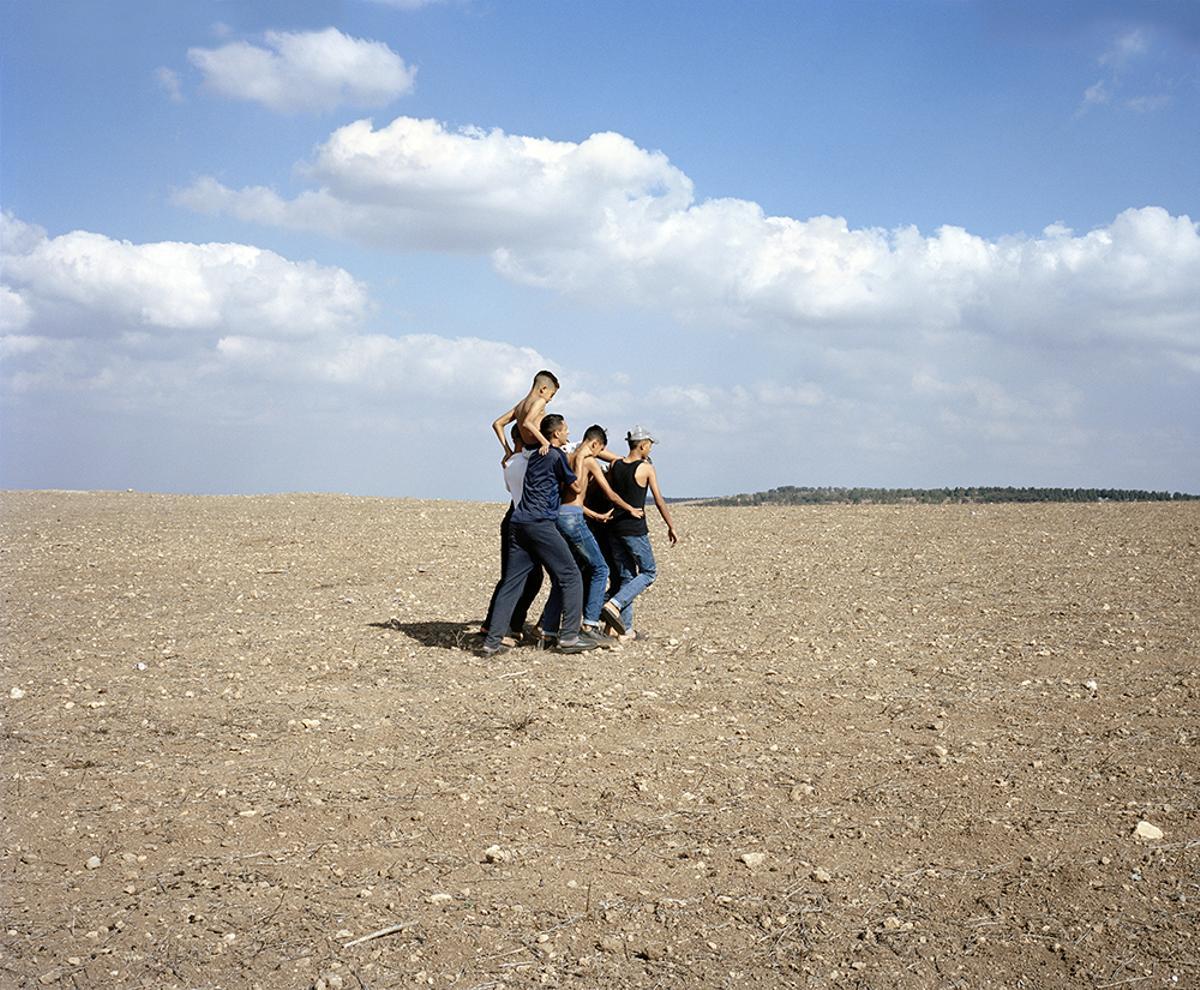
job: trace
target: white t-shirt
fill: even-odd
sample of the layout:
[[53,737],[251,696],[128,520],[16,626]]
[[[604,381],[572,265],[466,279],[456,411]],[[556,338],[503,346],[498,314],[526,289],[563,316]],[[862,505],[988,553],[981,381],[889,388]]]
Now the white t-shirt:
[[522,450],[509,459],[503,470],[505,484],[512,497],[513,506],[519,505],[523,494],[523,484],[529,458],[534,450]]

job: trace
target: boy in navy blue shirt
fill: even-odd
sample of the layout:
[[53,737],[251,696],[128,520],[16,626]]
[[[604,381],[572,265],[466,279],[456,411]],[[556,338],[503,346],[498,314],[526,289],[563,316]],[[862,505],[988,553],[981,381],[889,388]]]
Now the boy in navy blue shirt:
[[505,578],[499,590],[481,655],[493,656],[506,650],[501,641],[527,576],[535,567],[544,566],[562,599],[562,622],[559,635],[559,651],[572,654],[584,652],[601,645],[595,637],[580,635],[582,604],[582,579],[572,553],[556,524],[563,488],[578,492],[582,487],[561,449],[568,439],[568,426],[562,415],[550,414],[542,419],[539,432],[550,442],[546,453],[535,452],[530,456],[525,475],[520,503],[515,507],[511,521],[511,540]]

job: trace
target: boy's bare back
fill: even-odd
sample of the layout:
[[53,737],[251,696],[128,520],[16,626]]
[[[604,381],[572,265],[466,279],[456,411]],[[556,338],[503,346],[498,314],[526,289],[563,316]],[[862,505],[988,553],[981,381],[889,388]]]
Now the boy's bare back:
[[537,447],[543,455],[549,449],[549,441],[541,433],[540,426],[547,404],[559,388],[558,380],[550,371],[538,371],[527,396],[493,422],[493,429],[504,449],[506,460],[513,454],[504,428],[510,423],[516,422],[522,442],[526,448]]

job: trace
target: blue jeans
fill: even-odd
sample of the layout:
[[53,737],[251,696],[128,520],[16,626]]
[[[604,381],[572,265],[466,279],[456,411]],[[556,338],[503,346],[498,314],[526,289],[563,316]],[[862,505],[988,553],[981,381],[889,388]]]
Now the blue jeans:
[[630,536],[613,535],[610,540],[619,578],[618,592],[610,599],[620,608],[622,621],[628,631],[633,628],[633,599],[651,585],[656,577],[656,566],[648,535]]
[[[582,509],[577,506],[561,506],[556,525],[579,564],[584,581],[584,601],[581,619],[585,625],[598,625],[608,578],[608,568],[597,542],[586,524]],[[539,624],[545,633],[557,632],[561,620],[562,598],[553,585]]]
[[511,523],[511,536],[506,573],[499,590],[484,644],[487,649],[496,648],[510,623],[515,607],[531,571],[542,565],[549,572],[553,588],[560,596],[563,603],[561,641],[570,644],[578,638],[582,605],[582,582],[573,557],[554,521],[547,520],[528,523]]

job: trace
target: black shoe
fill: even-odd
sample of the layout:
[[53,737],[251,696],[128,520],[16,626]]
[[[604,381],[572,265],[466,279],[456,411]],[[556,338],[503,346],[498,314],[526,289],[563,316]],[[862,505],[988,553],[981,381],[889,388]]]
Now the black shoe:
[[598,648],[601,645],[591,638],[581,635],[577,640],[571,643],[559,643],[557,652],[565,654],[578,654]]
[[584,628],[580,634],[580,639],[595,643],[600,648],[611,648],[617,645],[617,641],[603,632],[602,630],[594,628]]
[[475,655],[482,658],[491,658],[508,652],[511,648],[502,643],[494,647],[490,647],[485,645],[475,651]]

